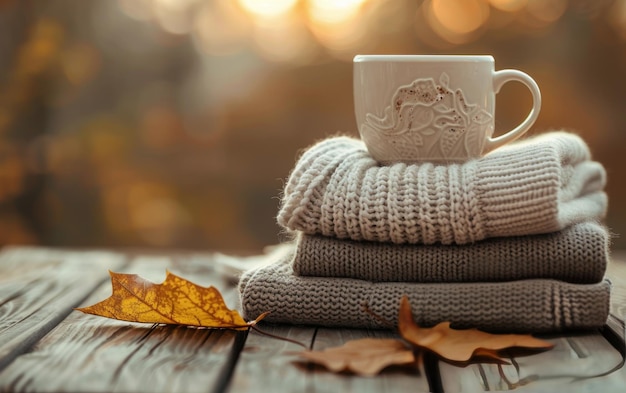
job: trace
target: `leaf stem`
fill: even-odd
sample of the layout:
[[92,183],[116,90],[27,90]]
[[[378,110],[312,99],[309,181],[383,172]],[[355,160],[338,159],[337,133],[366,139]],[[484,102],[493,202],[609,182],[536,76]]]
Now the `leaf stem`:
[[300,346],[307,350],[309,349],[306,345],[296,340],[266,332],[260,329],[255,325],[250,325],[249,327],[259,333],[266,336],[276,339],[292,343]]
[[396,330],[396,326],[391,322],[383,317],[379,315],[370,309],[368,304],[363,302],[362,306],[364,311],[372,317],[386,326],[390,329],[392,330]]

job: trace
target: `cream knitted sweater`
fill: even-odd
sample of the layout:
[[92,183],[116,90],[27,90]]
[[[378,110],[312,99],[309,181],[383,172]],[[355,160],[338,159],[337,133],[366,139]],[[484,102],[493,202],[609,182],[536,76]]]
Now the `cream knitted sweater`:
[[603,190],[606,182],[605,172],[601,164],[590,160],[589,149],[580,137],[564,132],[551,132],[504,146],[479,159],[460,164],[438,165],[430,163],[410,164],[399,163],[382,167],[369,155],[362,141],[347,137],[337,137],[324,140],[307,150],[298,161],[287,182],[277,220],[285,229],[346,239],[400,243],[421,243],[466,244],[487,238],[555,232],[575,223],[604,217],[607,207],[607,197]]

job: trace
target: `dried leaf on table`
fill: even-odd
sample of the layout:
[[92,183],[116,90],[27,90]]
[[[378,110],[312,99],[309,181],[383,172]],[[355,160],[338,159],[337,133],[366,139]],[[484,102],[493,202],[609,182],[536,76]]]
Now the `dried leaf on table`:
[[466,364],[470,361],[486,361],[498,363],[508,363],[501,355],[501,351],[512,348],[520,349],[543,350],[552,348],[553,344],[530,335],[512,334],[492,334],[473,329],[458,330],[450,328],[450,322],[443,322],[431,328],[421,328],[414,321],[408,298],[406,296],[401,299],[398,321],[399,334],[405,340],[395,339],[377,339],[371,338],[348,341],[343,345],[319,351],[306,351],[298,353],[300,357],[325,367],[333,372],[349,371],[364,376],[371,376],[377,374],[385,368],[392,365],[418,364],[422,350],[427,350],[433,352],[442,359],[450,362]]
[[408,298],[404,296],[401,301],[399,313],[398,326],[400,334],[404,339],[418,348],[430,350],[443,359],[455,362],[466,362],[475,357],[487,358],[506,363],[499,355],[499,351],[510,348],[543,349],[543,350],[552,348],[553,344],[530,335],[514,334],[492,334],[473,329],[467,329],[459,330],[451,328],[449,322],[442,322],[431,328],[421,328],[414,321]]
[[110,272],[113,294],[108,298],[91,306],[77,309],[82,312],[99,316],[121,320],[135,322],[170,324],[214,328],[246,328],[259,322],[266,314],[262,314],[255,321],[247,322],[242,318],[238,311],[229,309],[226,305],[220,292],[214,286],[204,287],[195,284],[168,271],[164,282],[159,285],[134,274],[125,274]]
[[356,374],[364,376],[372,376],[377,374],[383,369],[392,365],[407,365],[415,362],[414,352],[400,341],[395,339],[386,339],[367,338],[363,339],[353,340],[347,342],[341,346],[329,348],[319,351],[305,351],[298,353],[300,357],[320,365],[324,366],[329,370],[335,372],[350,371]]

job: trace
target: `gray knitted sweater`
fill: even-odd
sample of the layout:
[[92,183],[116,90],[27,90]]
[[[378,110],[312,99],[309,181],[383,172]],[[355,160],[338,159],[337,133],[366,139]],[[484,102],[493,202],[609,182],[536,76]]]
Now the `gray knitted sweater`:
[[463,245],[445,245],[401,244],[344,240],[322,236],[299,233],[296,244],[297,249],[293,260],[293,270],[297,275],[308,276],[357,278],[370,281],[447,282],[505,281],[525,279],[551,278],[574,283],[594,283],[602,280],[607,266],[609,249],[609,238],[605,228],[593,222],[583,222],[553,233],[537,235],[487,239],[476,243]]
[[607,321],[609,309],[610,284],[607,280],[594,284],[573,284],[560,281],[543,279],[485,283],[375,283],[362,280],[341,278],[302,277],[294,274],[290,262],[294,255],[288,255],[274,264],[244,273],[239,284],[243,314],[246,319],[253,319],[263,312],[272,311],[265,320],[269,322],[313,325],[334,327],[385,328],[383,324],[364,311],[363,305],[368,305],[372,311],[390,321],[397,321],[398,304],[404,294],[409,296],[416,322],[423,326],[430,326],[442,321],[451,321],[457,328],[472,327],[485,330],[515,332],[553,332],[568,329],[588,329],[601,327]]
[[277,220],[285,229],[346,239],[400,243],[421,243],[466,244],[487,238],[555,232],[575,223],[604,217],[607,207],[607,197],[603,190],[605,185],[605,172],[601,164],[590,160],[590,153],[582,138],[566,132],[551,132],[504,146],[479,159],[460,164],[436,165],[431,163],[380,165],[369,155],[363,143],[357,139],[342,137],[326,139],[307,150],[298,161],[287,182]]

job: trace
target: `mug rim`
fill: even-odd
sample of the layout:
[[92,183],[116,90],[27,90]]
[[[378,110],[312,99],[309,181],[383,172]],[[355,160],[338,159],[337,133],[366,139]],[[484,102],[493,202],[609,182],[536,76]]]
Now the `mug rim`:
[[494,62],[493,56],[489,55],[408,55],[382,55],[372,54],[370,55],[356,55],[353,60],[354,63],[373,62],[450,62]]

